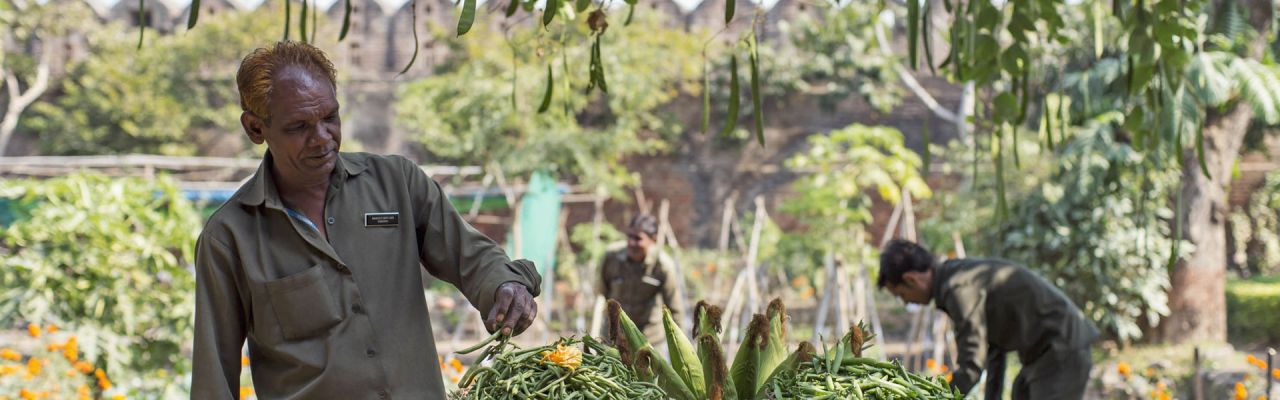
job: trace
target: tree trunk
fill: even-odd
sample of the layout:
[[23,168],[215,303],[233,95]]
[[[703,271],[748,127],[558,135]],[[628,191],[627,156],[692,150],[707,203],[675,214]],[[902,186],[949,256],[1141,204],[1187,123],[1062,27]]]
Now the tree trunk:
[[[1180,260],[1171,274],[1171,286],[1169,297],[1171,314],[1160,325],[1165,341],[1177,343],[1200,340],[1212,340],[1221,341],[1226,339],[1225,281],[1228,260],[1226,227],[1229,210],[1227,202],[1227,188],[1231,179],[1231,172],[1254,114],[1250,105],[1239,102],[1225,112],[1208,111],[1203,133],[1204,137],[1204,158],[1210,177],[1205,176],[1194,151],[1186,153],[1183,165],[1181,195],[1184,203],[1178,211],[1183,217],[1182,237],[1196,246],[1189,256]],[[1222,0],[1227,1],[1241,1],[1248,10],[1249,23],[1256,32],[1269,32],[1273,14],[1272,0]],[[1265,35],[1259,35],[1250,48],[1246,57],[1261,59]]]
[[1227,188],[1231,178],[1231,171],[1254,113],[1248,104],[1237,104],[1224,113],[1210,111],[1204,129],[1204,157],[1211,177],[1204,176],[1195,152],[1187,152],[1182,173],[1182,189],[1183,205],[1179,211],[1184,217],[1182,236],[1195,246],[1194,250],[1177,264],[1171,276],[1172,286],[1169,295],[1171,314],[1161,325],[1165,340],[1177,343],[1200,340],[1226,340],[1225,284],[1227,259],[1226,226],[1228,213]]

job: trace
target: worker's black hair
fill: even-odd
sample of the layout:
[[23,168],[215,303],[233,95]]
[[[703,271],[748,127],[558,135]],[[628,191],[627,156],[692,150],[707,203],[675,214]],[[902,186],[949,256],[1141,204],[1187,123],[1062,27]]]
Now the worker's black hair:
[[908,240],[896,239],[889,242],[882,250],[880,256],[880,270],[876,285],[880,288],[884,288],[890,285],[898,285],[904,282],[903,275],[908,271],[923,272],[933,268],[934,258],[929,251],[917,244]]
[[631,227],[647,234],[651,238],[656,238],[658,229],[658,222],[656,218],[649,214],[637,214],[631,221],[629,225]]

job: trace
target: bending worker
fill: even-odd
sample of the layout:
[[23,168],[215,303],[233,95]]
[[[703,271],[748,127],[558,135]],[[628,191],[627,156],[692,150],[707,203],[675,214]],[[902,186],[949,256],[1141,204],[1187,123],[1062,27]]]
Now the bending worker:
[[959,259],[942,262],[921,246],[906,240],[893,240],[883,249],[880,258],[880,273],[877,284],[906,302],[923,305],[932,302],[949,316],[954,326],[958,357],[952,384],[966,394],[971,392],[985,369],[987,373],[987,398],[998,397],[1002,389],[1006,353],[1017,352],[1023,366],[1013,385],[1013,399],[1051,400],[1056,399],[1082,399],[1092,363],[1090,345],[1099,335],[1098,331],[1060,290],[1032,271],[1008,261],[992,259]]

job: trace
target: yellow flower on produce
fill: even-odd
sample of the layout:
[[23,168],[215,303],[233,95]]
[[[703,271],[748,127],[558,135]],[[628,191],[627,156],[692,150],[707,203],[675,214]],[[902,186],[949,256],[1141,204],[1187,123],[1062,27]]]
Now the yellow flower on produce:
[[22,355],[16,351],[12,349],[8,348],[3,348],[5,349],[0,349],[0,358],[13,361],[21,361]]
[[582,361],[582,352],[575,347],[558,344],[555,351],[544,351],[542,361],[545,362],[549,361],[557,365],[573,370],[580,366]]

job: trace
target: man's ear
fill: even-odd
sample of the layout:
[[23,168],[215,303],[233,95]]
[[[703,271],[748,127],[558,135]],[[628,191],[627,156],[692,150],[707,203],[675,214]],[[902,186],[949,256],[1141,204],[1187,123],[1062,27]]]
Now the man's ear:
[[243,112],[240,119],[244,130],[250,141],[257,145],[262,145],[265,141],[265,135],[266,123],[260,118],[247,111]]
[[924,289],[929,287],[929,275],[927,272],[917,271],[909,271],[904,273],[903,274],[903,280],[909,283],[913,287],[919,289]]

